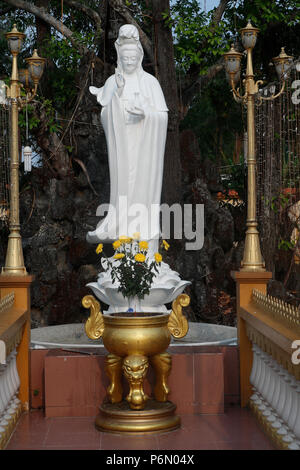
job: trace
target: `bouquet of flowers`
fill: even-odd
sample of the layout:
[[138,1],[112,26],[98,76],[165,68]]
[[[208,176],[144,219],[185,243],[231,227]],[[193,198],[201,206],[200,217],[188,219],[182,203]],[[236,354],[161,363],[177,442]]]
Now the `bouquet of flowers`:
[[[150,289],[153,279],[158,272],[158,268],[162,261],[162,255],[158,252],[154,254],[154,257],[151,261],[148,256],[148,241],[140,241],[139,234],[134,234],[133,237],[121,236],[118,240],[114,241],[113,246],[115,252],[112,258],[108,258],[103,251],[103,244],[97,245],[96,253],[105,256],[106,260],[105,266],[108,271],[109,268],[113,284],[118,281],[119,285],[118,289],[126,299],[136,297],[139,299],[143,299],[145,295],[149,294]],[[161,248],[169,250],[169,245],[164,239],[161,244]]]

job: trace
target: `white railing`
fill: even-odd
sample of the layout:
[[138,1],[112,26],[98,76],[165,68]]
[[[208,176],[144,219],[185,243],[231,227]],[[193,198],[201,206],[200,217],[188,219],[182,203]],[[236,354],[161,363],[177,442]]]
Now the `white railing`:
[[269,432],[278,443],[291,450],[300,450],[300,382],[292,375],[269,354],[265,352],[257,345],[253,342],[253,364],[250,379],[254,392],[250,399],[250,405]]
[[[10,335],[5,332],[0,340],[0,449],[4,448],[14,428],[22,410],[21,402],[18,398],[18,394],[20,385],[20,380],[17,368],[17,348],[21,340],[22,332],[22,327],[11,335]],[[0,318],[13,307],[14,301],[14,293],[11,293],[0,300]]]
[[17,353],[15,348],[7,357],[5,365],[0,365],[0,442],[6,440],[6,437],[10,430],[14,427],[19,416],[21,403],[17,396],[19,391],[20,381],[16,364],[16,357]]

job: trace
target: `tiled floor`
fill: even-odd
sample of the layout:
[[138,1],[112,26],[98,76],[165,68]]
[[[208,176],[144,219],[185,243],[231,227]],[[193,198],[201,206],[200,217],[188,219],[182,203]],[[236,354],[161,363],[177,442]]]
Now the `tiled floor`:
[[148,436],[124,436],[99,432],[94,428],[94,418],[86,417],[45,418],[42,410],[35,410],[22,416],[5,450],[152,450],[263,450],[274,450],[273,446],[258,426],[250,411],[235,406],[227,408],[225,414],[219,415],[181,415],[182,425],[180,429],[167,433]]

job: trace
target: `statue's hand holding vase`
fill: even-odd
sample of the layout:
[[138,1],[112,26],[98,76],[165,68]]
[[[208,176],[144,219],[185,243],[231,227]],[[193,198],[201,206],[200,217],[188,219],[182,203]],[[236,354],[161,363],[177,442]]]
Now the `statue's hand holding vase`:
[[129,102],[128,107],[127,105],[126,111],[135,117],[137,117],[141,119],[145,118],[147,110],[147,106],[145,102],[141,103],[140,97],[139,93],[134,93],[135,97],[133,102]]

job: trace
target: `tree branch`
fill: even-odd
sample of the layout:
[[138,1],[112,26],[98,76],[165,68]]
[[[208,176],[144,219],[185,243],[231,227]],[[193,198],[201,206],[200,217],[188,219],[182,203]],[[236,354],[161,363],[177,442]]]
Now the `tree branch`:
[[88,16],[95,24],[97,30],[100,31],[101,29],[101,18],[99,14],[94,10],[86,5],[78,1],[74,0],[65,0],[65,3],[71,7],[73,7],[78,10],[80,10]]
[[135,20],[126,6],[124,5],[123,0],[109,0],[110,6],[121,16],[125,19],[127,23],[134,25],[138,29],[141,43],[150,61],[154,64],[154,60],[152,48],[152,42]]
[[224,60],[222,56],[216,63],[209,67],[205,75],[198,75],[197,79],[193,81],[189,81],[189,84],[184,88],[183,95],[183,104],[184,108],[188,108],[192,101],[195,95],[196,89],[200,87],[205,87],[209,82],[211,80],[224,68]]
[[62,22],[56,19],[42,8],[40,8],[35,5],[34,4],[24,0],[2,0],[9,5],[19,9],[24,10],[34,15],[52,26],[70,41],[73,47],[78,50],[81,55],[88,54],[91,52],[83,45],[78,43],[71,30],[65,26]]
[[230,0],[220,0],[220,2],[214,13],[211,24],[213,25],[211,26],[217,26],[221,20],[227,6]]

